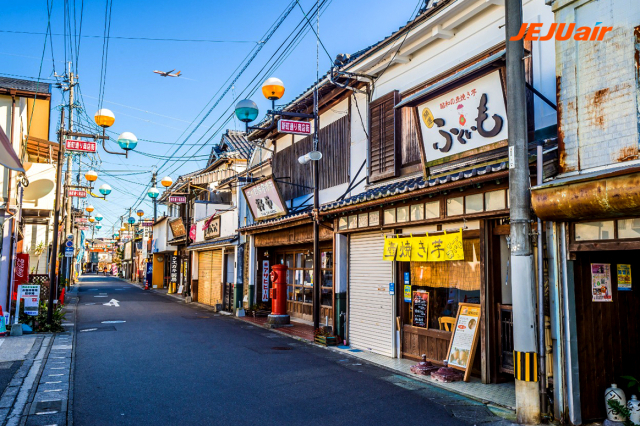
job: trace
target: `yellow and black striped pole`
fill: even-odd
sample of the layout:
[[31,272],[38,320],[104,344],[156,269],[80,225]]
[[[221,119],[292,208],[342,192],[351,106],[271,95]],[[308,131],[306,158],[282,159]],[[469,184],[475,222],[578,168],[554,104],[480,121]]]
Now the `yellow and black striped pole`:
[[528,382],[538,382],[538,355],[534,352],[523,352],[513,351],[514,361],[514,375],[517,380]]

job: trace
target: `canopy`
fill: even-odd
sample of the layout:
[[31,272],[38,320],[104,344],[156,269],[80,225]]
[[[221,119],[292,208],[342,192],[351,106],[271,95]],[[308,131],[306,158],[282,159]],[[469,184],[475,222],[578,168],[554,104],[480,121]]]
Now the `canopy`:
[[20,161],[13,148],[9,139],[2,128],[0,126],[0,164],[8,168],[16,171],[25,172],[25,171]]

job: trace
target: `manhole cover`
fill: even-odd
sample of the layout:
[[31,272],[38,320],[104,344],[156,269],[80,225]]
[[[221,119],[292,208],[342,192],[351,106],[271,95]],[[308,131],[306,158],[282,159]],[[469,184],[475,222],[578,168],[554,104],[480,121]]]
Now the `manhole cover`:
[[292,348],[290,347],[273,347],[271,348],[272,350],[285,351],[292,350]]

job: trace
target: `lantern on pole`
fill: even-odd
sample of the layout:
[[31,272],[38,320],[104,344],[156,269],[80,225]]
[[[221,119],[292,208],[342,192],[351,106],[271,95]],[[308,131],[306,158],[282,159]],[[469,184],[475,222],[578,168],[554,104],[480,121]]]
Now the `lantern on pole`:
[[172,178],[168,176],[165,176],[161,181],[162,186],[166,187],[164,188],[171,186],[173,182]]

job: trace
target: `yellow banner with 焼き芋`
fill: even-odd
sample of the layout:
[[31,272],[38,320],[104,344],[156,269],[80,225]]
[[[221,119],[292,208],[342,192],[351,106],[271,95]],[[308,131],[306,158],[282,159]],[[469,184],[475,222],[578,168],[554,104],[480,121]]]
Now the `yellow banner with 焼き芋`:
[[396,257],[396,253],[398,248],[398,238],[389,238],[385,237],[384,243],[383,254],[383,260],[388,261],[394,261]]
[[416,262],[424,262],[428,260],[428,256],[429,236],[423,237],[411,237],[411,261]]
[[411,262],[412,244],[412,238],[398,238],[398,245],[396,257],[396,261],[407,262]]
[[444,239],[445,255],[446,260],[464,260],[464,255],[462,233],[462,228],[460,231],[455,233],[451,233],[443,235]]

